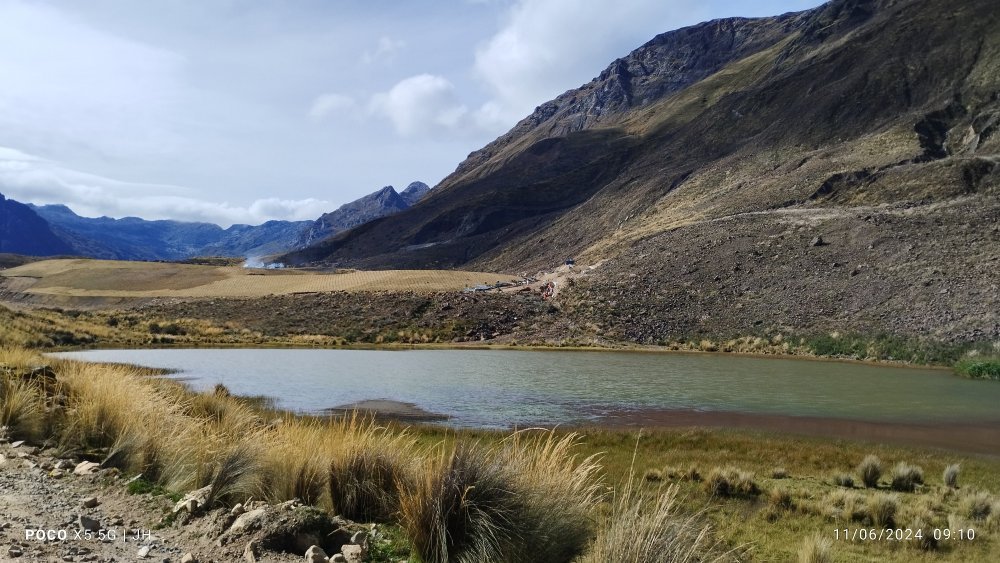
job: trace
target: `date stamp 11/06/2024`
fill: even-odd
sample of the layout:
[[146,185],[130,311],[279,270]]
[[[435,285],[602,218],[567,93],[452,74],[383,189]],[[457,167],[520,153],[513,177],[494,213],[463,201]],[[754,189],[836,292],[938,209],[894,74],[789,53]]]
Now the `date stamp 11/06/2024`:
[[975,528],[958,528],[954,529],[946,528],[890,528],[861,527],[857,528],[834,528],[833,533],[833,539],[837,541],[858,542],[905,542],[910,541],[959,542],[974,541],[977,534]]

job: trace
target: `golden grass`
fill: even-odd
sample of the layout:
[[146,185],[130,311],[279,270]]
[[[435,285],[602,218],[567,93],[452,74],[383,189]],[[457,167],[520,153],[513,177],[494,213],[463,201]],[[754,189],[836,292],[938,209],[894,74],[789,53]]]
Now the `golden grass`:
[[141,298],[160,297],[262,297],[298,293],[349,291],[407,291],[430,292],[459,290],[469,286],[509,279],[509,276],[494,273],[446,270],[407,270],[351,271],[343,273],[323,273],[292,270],[258,270],[235,267],[220,267],[183,264],[93,260],[72,260],[61,259],[36,262],[0,272],[3,277],[19,279],[31,278],[35,281],[20,288],[26,293],[64,297]]

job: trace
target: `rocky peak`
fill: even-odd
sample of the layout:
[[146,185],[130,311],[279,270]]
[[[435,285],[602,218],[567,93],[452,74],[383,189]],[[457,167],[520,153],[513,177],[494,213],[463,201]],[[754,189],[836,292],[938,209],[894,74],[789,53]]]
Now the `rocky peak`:
[[400,194],[408,206],[412,206],[423,198],[430,191],[430,187],[426,184],[420,181],[416,181],[409,184]]

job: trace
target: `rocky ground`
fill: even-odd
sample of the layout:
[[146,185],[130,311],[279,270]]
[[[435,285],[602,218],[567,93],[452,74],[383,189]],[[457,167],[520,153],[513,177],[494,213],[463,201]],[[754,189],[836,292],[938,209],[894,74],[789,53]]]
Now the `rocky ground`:
[[380,540],[374,526],[354,524],[291,501],[274,506],[252,501],[229,510],[202,511],[197,502],[203,492],[195,491],[176,503],[165,494],[128,493],[129,478],[114,469],[105,469],[92,462],[59,458],[52,449],[4,440],[0,448],[0,561],[91,562],[153,561],[158,563],[259,562],[303,561],[314,562],[367,560],[369,547]]

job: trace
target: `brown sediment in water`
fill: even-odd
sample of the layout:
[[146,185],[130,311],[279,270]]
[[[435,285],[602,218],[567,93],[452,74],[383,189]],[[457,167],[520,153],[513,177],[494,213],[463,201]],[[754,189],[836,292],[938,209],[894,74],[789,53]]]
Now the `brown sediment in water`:
[[735,412],[714,412],[683,410],[638,410],[634,411],[616,411],[604,415],[597,424],[601,426],[623,428],[646,427],[698,427],[764,431],[861,441],[933,447],[965,452],[1000,456],[1000,418],[991,421],[935,422],[922,423],[865,421],[833,418]]
[[396,420],[406,422],[438,422],[448,420],[449,416],[443,414],[427,411],[412,403],[381,399],[376,400],[365,400],[325,409],[324,412],[335,416],[346,415],[356,412],[366,416],[373,416],[378,419]]

